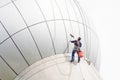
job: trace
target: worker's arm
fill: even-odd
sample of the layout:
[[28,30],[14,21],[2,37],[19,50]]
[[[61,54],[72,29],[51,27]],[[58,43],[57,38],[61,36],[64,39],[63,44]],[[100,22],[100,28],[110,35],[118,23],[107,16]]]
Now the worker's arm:
[[76,41],[73,35],[71,33],[70,36],[70,41],[71,43],[75,43]]
[[72,40],[69,42],[74,43],[76,42],[76,40]]
[[82,47],[82,43],[80,41],[80,46],[78,47]]

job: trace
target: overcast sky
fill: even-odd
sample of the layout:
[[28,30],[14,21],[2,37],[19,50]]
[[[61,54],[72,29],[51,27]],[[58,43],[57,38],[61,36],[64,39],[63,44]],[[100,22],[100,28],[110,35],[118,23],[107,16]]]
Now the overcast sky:
[[82,4],[85,11],[89,19],[91,20],[93,25],[95,26],[96,30],[97,33],[100,41],[101,53],[101,68],[100,72],[102,77],[103,77],[104,80],[120,80],[120,0],[81,0],[81,4]]

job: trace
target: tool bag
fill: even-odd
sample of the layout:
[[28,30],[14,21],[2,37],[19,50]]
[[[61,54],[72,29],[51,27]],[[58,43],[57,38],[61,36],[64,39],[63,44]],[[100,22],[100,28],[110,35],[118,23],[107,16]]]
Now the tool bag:
[[83,56],[83,52],[82,51],[78,51],[78,55],[81,59]]

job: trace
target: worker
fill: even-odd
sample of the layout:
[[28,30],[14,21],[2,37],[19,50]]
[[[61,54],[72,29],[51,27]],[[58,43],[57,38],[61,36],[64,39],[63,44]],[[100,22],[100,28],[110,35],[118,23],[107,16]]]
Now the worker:
[[[72,53],[71,62],[74,62],[74,57],[76,52],[77,54],[79,52],[82,45],[81,41],[80,43],[81,37],[77,37],[79,38],[76,40],[71,41],[69,42],[74,43],[74,47]],[[80,61],[80,56],[78,54],[78,64]],[[73,37],[71,34],[69,35],[72,37]]]

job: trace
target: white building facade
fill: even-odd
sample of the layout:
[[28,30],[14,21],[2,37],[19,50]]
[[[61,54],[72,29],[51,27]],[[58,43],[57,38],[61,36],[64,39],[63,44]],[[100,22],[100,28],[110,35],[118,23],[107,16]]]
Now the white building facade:
[[[73,70],[78,71],[76,74],[79,74],[81,71],[75,69],[78,68],[82,70],[79,65],[81,65],[86,66],[84,65],[89,66],[85,61],[85,60],[89,60],[92,64],[90,64],[98,70],[99,70],[100,63],[98,39],[95,32],[94,31],[90,26],[82,9],[80,5],[79,0],[1,0],[0,3],[0,79],[3,80],[46,80],[50,79],[51,80],[57,80],[61,79],[66,80],[74,80],[75,74],[70,71],[72,70],[71,66],[74,67]],[[68,53],[71,53],[73,48],[73,44],[70,44],[71,36],[70,38],[69,34],[74,34],[76,40],[78,36],[82,38],[82,41],[81,39],[82,45],[83,45],[81,49],[84,53],[84,58],[82,59],[81,60],[80,64],[76,65],[76,68],[75,67],[75,65],[69,63],[70,58],[70,54]],[[69,75],[69,77],[61,76],[60,75],[56,70],[60,70],[59,69],[55,67],[57,66],[62,70],[59,71],[64,73],[63,74]],[[43,72],[40,72],[42,70],[40,69],[46,66],[50,69],[47,71],[48,68],[46,68],[46,73],[43,69]],[[76,75],[77,80],[82,80],[83,78]],[[83,77],[87,77],[86,76],[85,71],[83,69]],[[55,76],[56,73],[56,77],[52,77],[52,74],[51,74],[53,70]],[[57,59],[58,56],[62,56],[62,59],[58,60]],[[40,63],[49,62],[44,66]],[[33,67],[38,64],[39,64],[39,69],[36,68],[38,67]],[[27,73],[26,73],[27,69],[29,71],[33,71],[34,72]],[[70,72],[73,76],[74,77],[70,78],[69,79],[70,76]],[[27,75],[27,79],[25,76],[20,77],[21,75]],[[41,73],[38,76],[37,72],[39,72]],[[56,63],[56,62],[61,63],[60,65]],[[66,68],[61,67],[66,65]],[[50,65],[54,66],[52,67],[48,67]],[[85,80],[89,80],[88,78],[84,79]],[[90,80],[94,80],[93,79],[92,77]],[[68,72],[63,72],[66,70]],[[93,71],[93,74],[97,74],[95,73]],[[99,77],[95,76],[99,79],[100,80]],[[51,58],[55,58],[54,60]],[[60,62],[64,60],[62,63]],[[35,72],[36,70],[36,74],[34,74]],[[55,60],[57,61],[53,62]]]

